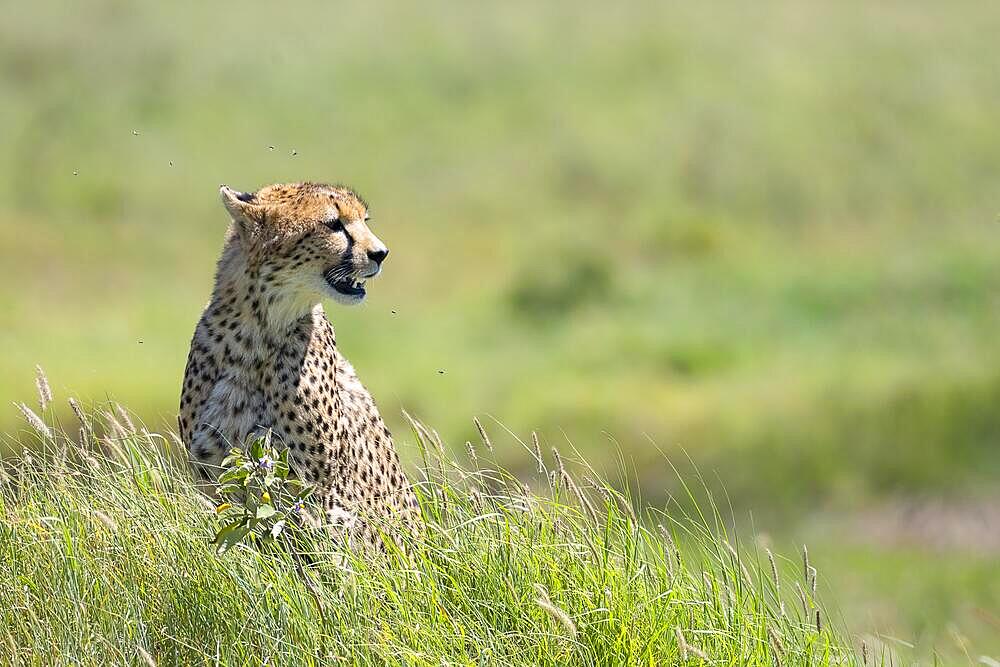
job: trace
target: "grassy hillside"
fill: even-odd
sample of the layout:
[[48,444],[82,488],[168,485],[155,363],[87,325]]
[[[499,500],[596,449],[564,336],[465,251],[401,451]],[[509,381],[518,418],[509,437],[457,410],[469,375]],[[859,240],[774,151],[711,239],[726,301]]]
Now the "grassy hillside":
[[[282,179],[342,180],[355,186],[373,203],[374,229],[393,251],[362,309],[329,308],[339,339],[397,433],[406,432],[401,407],[435,425],[451,452],[476,436],[469,416],[494,417],[520,435],[537,429],[545,446],[574,444],[601,472],[616,472],[620,450],[642,499],[658,507],[682,491],[662,452],[690,479],[689,455],[716,492],[724,488],[739,522],[765,533],[790,554],[807,536],[848,615],[864,626],[914,643],[1000,659],[1000,592],[994,575],[999,551],[978,540],[998,525],[985,519],[952,540],[870,528],[872,517],[923,504],[972,509],[964,517],[999,516],[1000,292],[997,186],[1000,181],[1000,82],[994,68],[1000,9],[986,2],[814,3],[774,0],[753,3],[508,3],[492,6],[295,3],[294,8],[213,3],[55,2],[23,5],[0,23],[0,433],[24,428],[11,402],[25,400],[37,362],[51,372],[59,396],[74,391],[86,403],[119,398],[156,430],[173,426],[187,344],[209,288],[226,221],[215,190],[223,181],[244,190]],[[533,470],[514,440],[497,438],[498,461],[524,477]]]
[[289,527],[297,546],[246,543],[217,557],[209,539],[217,526],[212,502],[196,492],[184,459],[164,437],[133,428],[121,410],[117,416],[86,420],[84,444],[39,425],[35,453],[7,461],[0,470],[0,601],[0,639],[5,663],[48,665],[160,664],[546,665],[731,664],[851,664],[855,660],[814,599],[810,577],[797,582],[755,554],[729,545],[718,516],[648,515],[662,526],[658,534],[639,525],[629,499],[598,483],[576,481],[560,460],[550,464],[555,482],[538,494],[493,467],[483,446],[471,464],[444,459],[437,444],[423,441],[419,493],[427,527],[422,538],[382,559],[370,560],[340,550],[325,534]]

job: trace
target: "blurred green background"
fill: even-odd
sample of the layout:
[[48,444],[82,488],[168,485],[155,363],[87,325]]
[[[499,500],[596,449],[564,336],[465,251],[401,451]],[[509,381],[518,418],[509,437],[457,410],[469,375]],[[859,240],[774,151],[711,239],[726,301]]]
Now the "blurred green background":
[[[1000,8],[985,2],[800,3],[792,0],[684,6],[665,3],[342,4],[146,3],[104,0],[90,3],[37,2],[6,13],[0,28],[0,348],[0,406],[31,398],[34,364],[44,365],[60,397],[117,398],[154,425],[173,424],[188,342],[210,287],[227,220],[216,193],[219,182],[241,189],[301,179],[349,182],[372,202],[373,227],[394,251],[363,308],[327,307],[343,348],[401,435],[401,407],[434,425],[457,451],[475,434],[471,416],[494,417],[523,438],[534,428],[548,445],[573,446],[598,465],[612,467],[621,451],[645,500],[660,504],[678,487],[667,458],[687,474],[690,456],[712,487],[724,488],[738,522],[750,523],[787,554],[808,539],[823,578],[856,633],[882,632],[948,655],[1000,654],[1000,409],[1000,203],[1000,83],[995,64]],[[493,425],[506,464],[528,470],[524,454]],[[13,406],[0,411],[3,431],[21,429]]]

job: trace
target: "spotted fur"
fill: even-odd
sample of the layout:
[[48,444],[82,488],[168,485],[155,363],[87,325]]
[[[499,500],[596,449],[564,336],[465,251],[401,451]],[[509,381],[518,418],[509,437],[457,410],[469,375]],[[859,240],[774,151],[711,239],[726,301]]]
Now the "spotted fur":
[[232,220],[218,268],[212,297],[195,329],[184,377],[179,416],[179,431],[198,470],[207,481],[215,478],[226,450],[268,430],[289,449],[289,460],[295,474],[316,486],[316,496],[329,522],[347,526],[349,534],[373,544],[372,517],[398,517],[412,526],[416,518],[416,500],[400,464],[392,438],[373,400],[337,346],[334,331],[319,301],[324,296],[348,304],[361,302],[354,285],[377,274],[388,251],[367,225],[368,207],[358,195],[346,187],[303,183],[268,186],[254,193],[239,193],[223,185],[219,192]]

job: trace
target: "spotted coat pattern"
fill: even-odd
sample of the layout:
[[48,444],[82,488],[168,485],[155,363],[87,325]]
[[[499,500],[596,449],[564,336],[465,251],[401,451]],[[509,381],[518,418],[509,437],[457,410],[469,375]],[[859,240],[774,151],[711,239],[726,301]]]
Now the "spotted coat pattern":
[[[204,478],[213,480],[228,449],[271,429],[274,440],[287,447],[293,472],[316,487],[315,495],[329,522],[348,527],[348,534],[370,544],[377,542],[370,518],[398,518],[412,527],[416,520],[417,504],[388,430],[373,400],[337,346],[334,330],[317,299],[322,293],[308,293],[315,282],[311,276],[357,258],[345,256],[367,242],[353,219],[352,242],[343,243],[321,224],[330,216],[320,211],[316,220],[302,220],[319,201],[335,216],[360,218],[358,211],[368,209],[355,194],[345,188],[297,183],[280,191],[281,197],[267,197],[267,188],[256,195],[239,195],[238,201],[222,193],[234,220],[218,269],[215,288],[194,333],[184,377],[179,416],[180,435]],[[334,195],[345,200],[331,208]],[[303,271],[310,275],[307,281],[295,277]]]

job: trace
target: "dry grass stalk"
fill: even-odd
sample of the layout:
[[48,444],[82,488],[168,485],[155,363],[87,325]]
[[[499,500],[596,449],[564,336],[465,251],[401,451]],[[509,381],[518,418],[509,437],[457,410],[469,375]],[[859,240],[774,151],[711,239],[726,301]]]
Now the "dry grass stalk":
[[430,446],[431,450],[435,452],[438,456],[440,458],[444,456],[444,452],[440,447],[440,443],[435,439],[426,426],[419,422],[414,422],[417,429],[420,435],[421,440],[426,444]]
[[866,641],[862,641],[862,653],[863,667],[867,667],[868,663],[868,649]]
[[782,617],[786,616],[785,604],[780,595],[780,581],[775,558],[770,549],[766,549],[767,554],[771,569],[772,579],[775,589],[775,597],[779,604],[779,612]]
[[807,620],[809,617],[809,605],[804,591],[798,582],[796,580],[795,586],[801,602],[803,613],[803,618]]
[[[80,455],[91,471],[97,471],[100,467],[99,461],[93,456],[90,453],[85,447],[80,447]],[[80,433],[81,443],[85,442],[84,438],[87,437],[83,427],[80,427]]]
[[[418,440],[418,444],[423,449],[428,451],[432,448],[436,450],[439,444],[430,434],[424,426],[424,425],[414,418],[407,412],[403,409],[402,413],[413,429],[416,433]],[[443,451],[437,451],[440,456],[444,455]]]
[[445,452],[445,448],[443,440],[439,434],[435,429],[431,428],[430,431],[433,439],[435,443],[437,450],[443,458]]
[[135,426],[127,412],[118,402],[114,404],[115,411],[120,420],[120,422],[126,430],[127,435],[133,435],[137,433],[137,430]]
[[472,441],[466,441],[466,446],[471,463],[475,466],[478,471],[479,467],[478,458],[475,448],[471,442]]
[[592,477],[584,475],[584,480],[601,495],[606,505],[611,505],[612,501],[611,495],[606,486],[600,483]]
[[557,448],[553,447],[552,450],[553,455],[555,464],[555,468],[559,473],[560,477],[565,473],[565,469],[564,464]]
[[784,647],[778,635],[770,625],[767,625],[767,633],[774,655],[775,664],[780,667],[781,663],[781,659],[784,655]]
[[675,553],[680,565],[680,557],[671,534],[661,522],[657,526],[663,539],[664,545],[663,549],[668,570],[668,574],[672,580],[674,576],[674,568],[673,561]]
[[479,417],[474,417],[474,422],[482,440],[488,451],[493,452],[494,450],[493,446],[488,436],[484,427],[478,418]]
[[691,644],[687,644],[687,650],[694,655],[699,658],[706,662],[711,662],[710,658],[708,654],[695,645]]
[[36,365],[36,386],[39,399],[39,405],[42,412],[44,412],[53,399],[51,389],[46,375],[40,365]]
[[539,584],[535,584],[535,590],[538,595],[535,601],[538,606],[546,612],[549,616],[563,627],[569,634],[571,638],[575,639],[577,635],[577,630],[575,624],[566,612],[552,603],[545,588]]
[[80,445],[86,445],[93,441],[93,434],[91,425],[79,404],[75,398],[69,397],[68,403],[81,425],[81,431]]
[[481,512],[483,507],[483,498],[478,488],[472,486],[469,491],[469,498],[471,505],[475,508],[477,512]]
[[532,430],[531,437],[534,455],[537,465],[537,471],[540,475],[545,473],[544,461],[543,460],[538,436],[536,432]]
[[157,664],[151,655],[141,646],[137,646],[137,651],[140,657],[145,664],[149,667],[157,667]]
[[821,611],[818,609],[816,609],[815,614],[815,622],[816,632],[819,633],[822,631],[821,620]]
[[576,497],[581,506],[587,513],[594,522],[598,521],[599,516],[594,507],[582,490],[573,480],[569,474],[564,471],[564,483]]
[[120,439],[124,439],[128,437],[128,433],[123,425],[118,420],[112,412],[105,410],[100,412],[105,419],[105,421],[111,436]]
[[169,432],[170,439],[179,450],[183,452],[187,452],[187,448],[178,434],[172,431]]
[[681,655],[683,661],[687,661],[689,654],[693,655],[707,662],[710,662],[710,658],[706,653],[696,646],[688,643],[685,639],[682,632],[679,627],[675,627],[675,631]]
[[748,587],[752,588],[755,586],[752,578],[734,547],[727,541],[722,541],[730,553],[735,562],[739,567],[745,582]]
[[809,559],[808,549],[806,545],[803,545],[802,549],[803,565],[803,569],[804,579],[807,583],[809,580],[811,567]]
[[130,465],[130,458],[115,438],[105,437],[99,440],[104,454],[108,459],[116,461],[121,464],[126,465]]
[[107,514],[100,510],[94,510],[93,513],[94,517],[110,530],[116,531],[118,527],[117,523]]
[[28,424],[37,434],[46,439],[52,438],[52,432],[40,417],[35,413],[24,403],[14,403]]
[[775,589],[776,595],[780,595],[780,583],[775,559],[773,554],[770,549],[766,549],[766,553],[771,567],[772,579]]
[[613,495],[620,509],[624,510],[625,512],[630,518],[634,526],[638,526],[638,519],[636,514],[629,501],[623,496],[621,494],[615,493]]
[[157,445],[156,438],[161,436],[159,436],[150,432],[145,426],[142,426],[139,431],[139,432],[143,437],[149,444],[150,446],[155,448]]
[[74,414],[82,425],[86,427],[89,424],[78,402],[74,397],[68,398],[68,403],[72,410]]
[[809,572],[809,583],[813,594],[815,595],[817,591],[817,583],[818,573],[815,567],[810,567]]
[[687,661],[688,659],[687,644],[679,627],[675,627],[675,635],[677,640],[678,646],[681,656],[682,661]]

